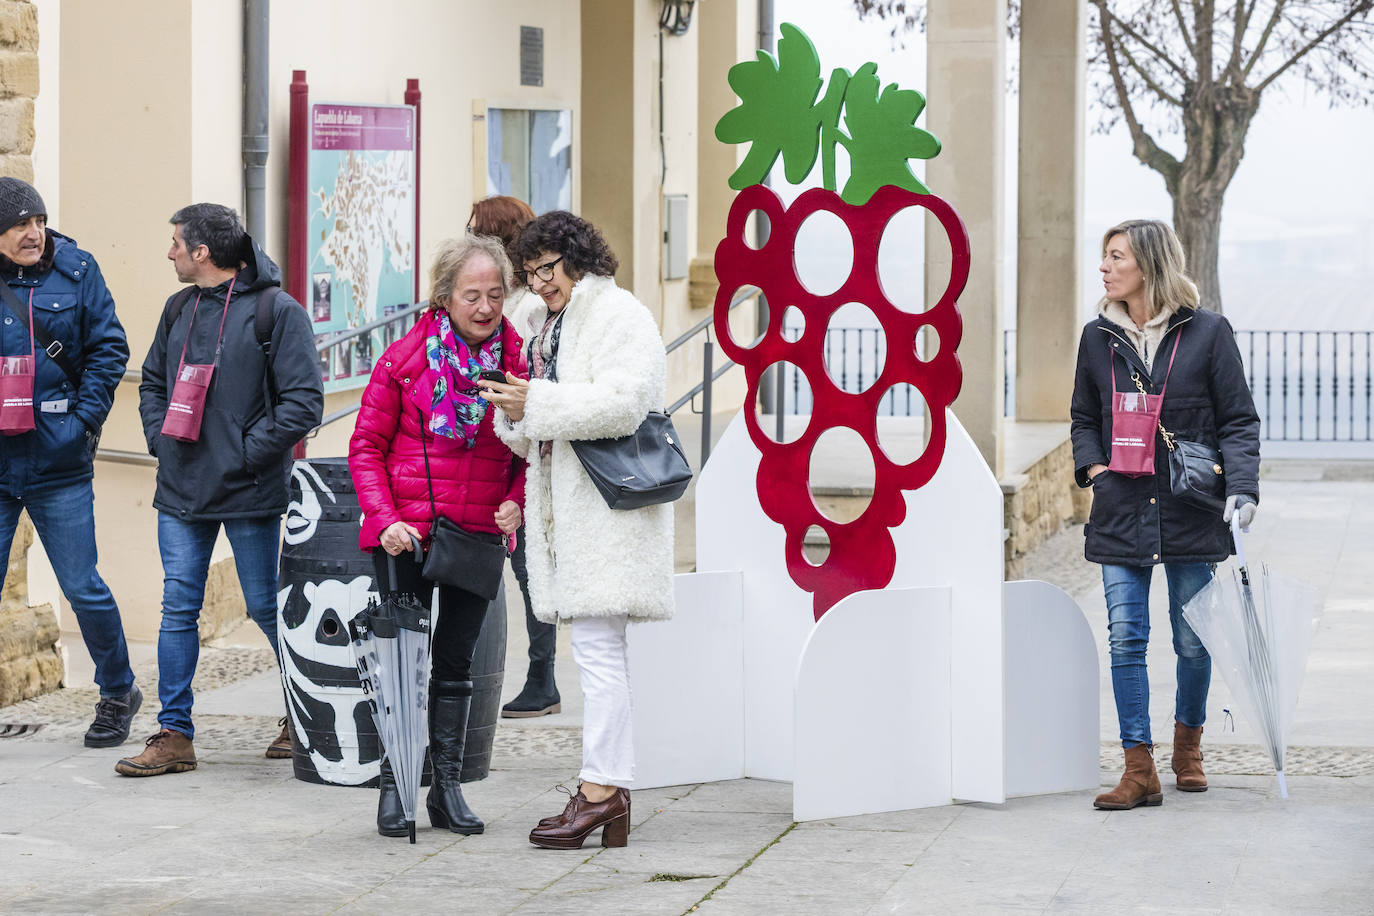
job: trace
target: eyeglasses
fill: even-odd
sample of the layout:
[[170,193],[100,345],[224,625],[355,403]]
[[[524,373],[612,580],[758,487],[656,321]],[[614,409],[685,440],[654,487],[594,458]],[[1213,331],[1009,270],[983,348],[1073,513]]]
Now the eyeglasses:
[[546,282],[552,281],[555,267],[564,257],[560,257],[546,263],[535,268],[531,271],[523,270],[515,270],[514,275],[516,280],[523,285],[528,285],[529,274],[533,273],[537,277]]

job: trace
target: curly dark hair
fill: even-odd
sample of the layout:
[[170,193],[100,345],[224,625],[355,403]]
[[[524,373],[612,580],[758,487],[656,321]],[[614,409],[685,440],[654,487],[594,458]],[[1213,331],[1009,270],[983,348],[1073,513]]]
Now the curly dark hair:
[[605,241],[600,231],[589,222],[567,211],[551,211],[536,218],[525,227],[509,251],[518,269],[533,260],[543,251],[561,256],[564,272],[575,281],[586,275],[612,277],[619,266],[617,258]]

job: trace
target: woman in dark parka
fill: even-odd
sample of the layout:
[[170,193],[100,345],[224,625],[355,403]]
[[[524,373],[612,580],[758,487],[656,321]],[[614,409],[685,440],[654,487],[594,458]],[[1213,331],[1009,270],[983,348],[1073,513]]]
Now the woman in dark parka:
[[[1152,570],[1162,563],[1168,580],[1169,614],[1178,668],[1172,767],[1178,790],[1206,791],[1200,746],[1211,668],[1209,655],[1182,615],[1184,604],[1212,578],[1216,563],[1233,553],[1229,524],[1234,514],[1248,528],[1258,503],[1259,422],[1230,324],[1220,314],[1199,309],[1197,287],[1185,276],[1183,250],[1172,228],[1158,221],[1131,220],[1109,229],[1104,236],[1102,265],[1104,292],[1097,318],[1086,325],[1081,336],[1071,410],[1075,477],[1080,487],[1093,487],[1093,503],[1085,534],[1085,558],[1101,565],[1108,612],[1112,681],[1127,766],[1118,787],[1095,798],[1095,808],[1123,809],[1162,803],[1162,792],[1153,759],[1146,660],[1149,631],[1148,593]],[[1136,379],[1149,395],[1165,391],[1159,423],[1179,438],[1203,442],[1221,451],[1228,496],[1223,514],[1189,505],[1171,494],[1166,445],[1156,429],[1154,474],[1129,477],[1110,468],[1114,392],[1138,392]]]

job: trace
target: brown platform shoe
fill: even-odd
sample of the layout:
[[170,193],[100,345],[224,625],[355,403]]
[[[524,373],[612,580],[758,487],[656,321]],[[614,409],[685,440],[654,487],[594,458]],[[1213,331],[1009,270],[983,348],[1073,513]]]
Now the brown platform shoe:
[[1181,791],[1190,792],[1207,792],[1208,785],[1202,764],[1203,757],[1200,747],[1203,726],[1187,727],[1176,721],[1173,744],[1171,766],[1176,778],[1176,788]]
[[1094,808],[1108,810],[1127,810],[1141,805],[1156,806],[1162,805],[1162,789],[1154,763],[1151,745],[1138,745],[1125,750],[1125,771],[1117,787],[1110,792],[1098,795],[1094,801]]
[[605,847],[623,847],[627,845],[630,819],[630,794],[626,788],[618,788],[611,796],[599,803],[589,802],[579,789],[561,817],[551,824],[540,823],[529,835],[530,843],[539,847],[555,849],[580,849],[590,833],[599,827],[603,827],[601,843]]
[[287,717],[282,717],[279,723],[281,727],[281,734],[266,748],[265,757],[272,759],[288,759],[292,757],[292,744]]
[[144,751],[136,757],[121,759],[115,766],[116,773],[127,776],[150,776],[194,770],[198,766],[191,738],[174,730],[163,729],[146,740]]

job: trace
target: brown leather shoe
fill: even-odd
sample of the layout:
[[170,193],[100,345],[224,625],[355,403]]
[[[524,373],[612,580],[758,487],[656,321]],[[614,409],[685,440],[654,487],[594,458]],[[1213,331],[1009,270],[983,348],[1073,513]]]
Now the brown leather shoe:
[[282,717],[279,723],[281,727],[281,734],[266,748],[265,757],[273,759],[289,759],[292,755],[292,744],[289,726],[287,717]]
[[1208,785],[1202,764],[1203,757],[1200,747],[1203,726],[1187,727],[1176,721],[1171,764],[1172,769],[1176,777],[1176,788],[1181,791],[1190,792],[1207,792]]
[[163,729],[146,740],[144,751],[136,757],[121,759],[115,766],[116,773],[127,776],[152,776],[167,773],[178,773],[196,769],[197,763],[191,738],[174,730]]
[[628,842],[630,811],[630,798],[628,789],[617,787],[616,792],[600,803],[590,803],[579,788],[559,822],[546,826],[542,824],[530,832],[529,842],[542,848],[563,849],[580,849],[590,833],[599,827],[603,828],[601,844],[605,847],[625,847]]
[[1098,795],[1094,801],[1094,808],[1109,810],[1127,810],[1141,805],[1150,806],[1162,805],[1162,789],[1154,763],[1151,745],[1138,745],[1125,750],[1125,771],[1117,787],[1110,792]]
[[538,828],[544,828],[560,824],[574,815],[578,804],[578,799],[582,797],[579,790],[575,792],[570,791],[564,786],[560,784],[555,788],[570,796],[568,803],[560,814],[554,816],[543,818],[538,822]]

